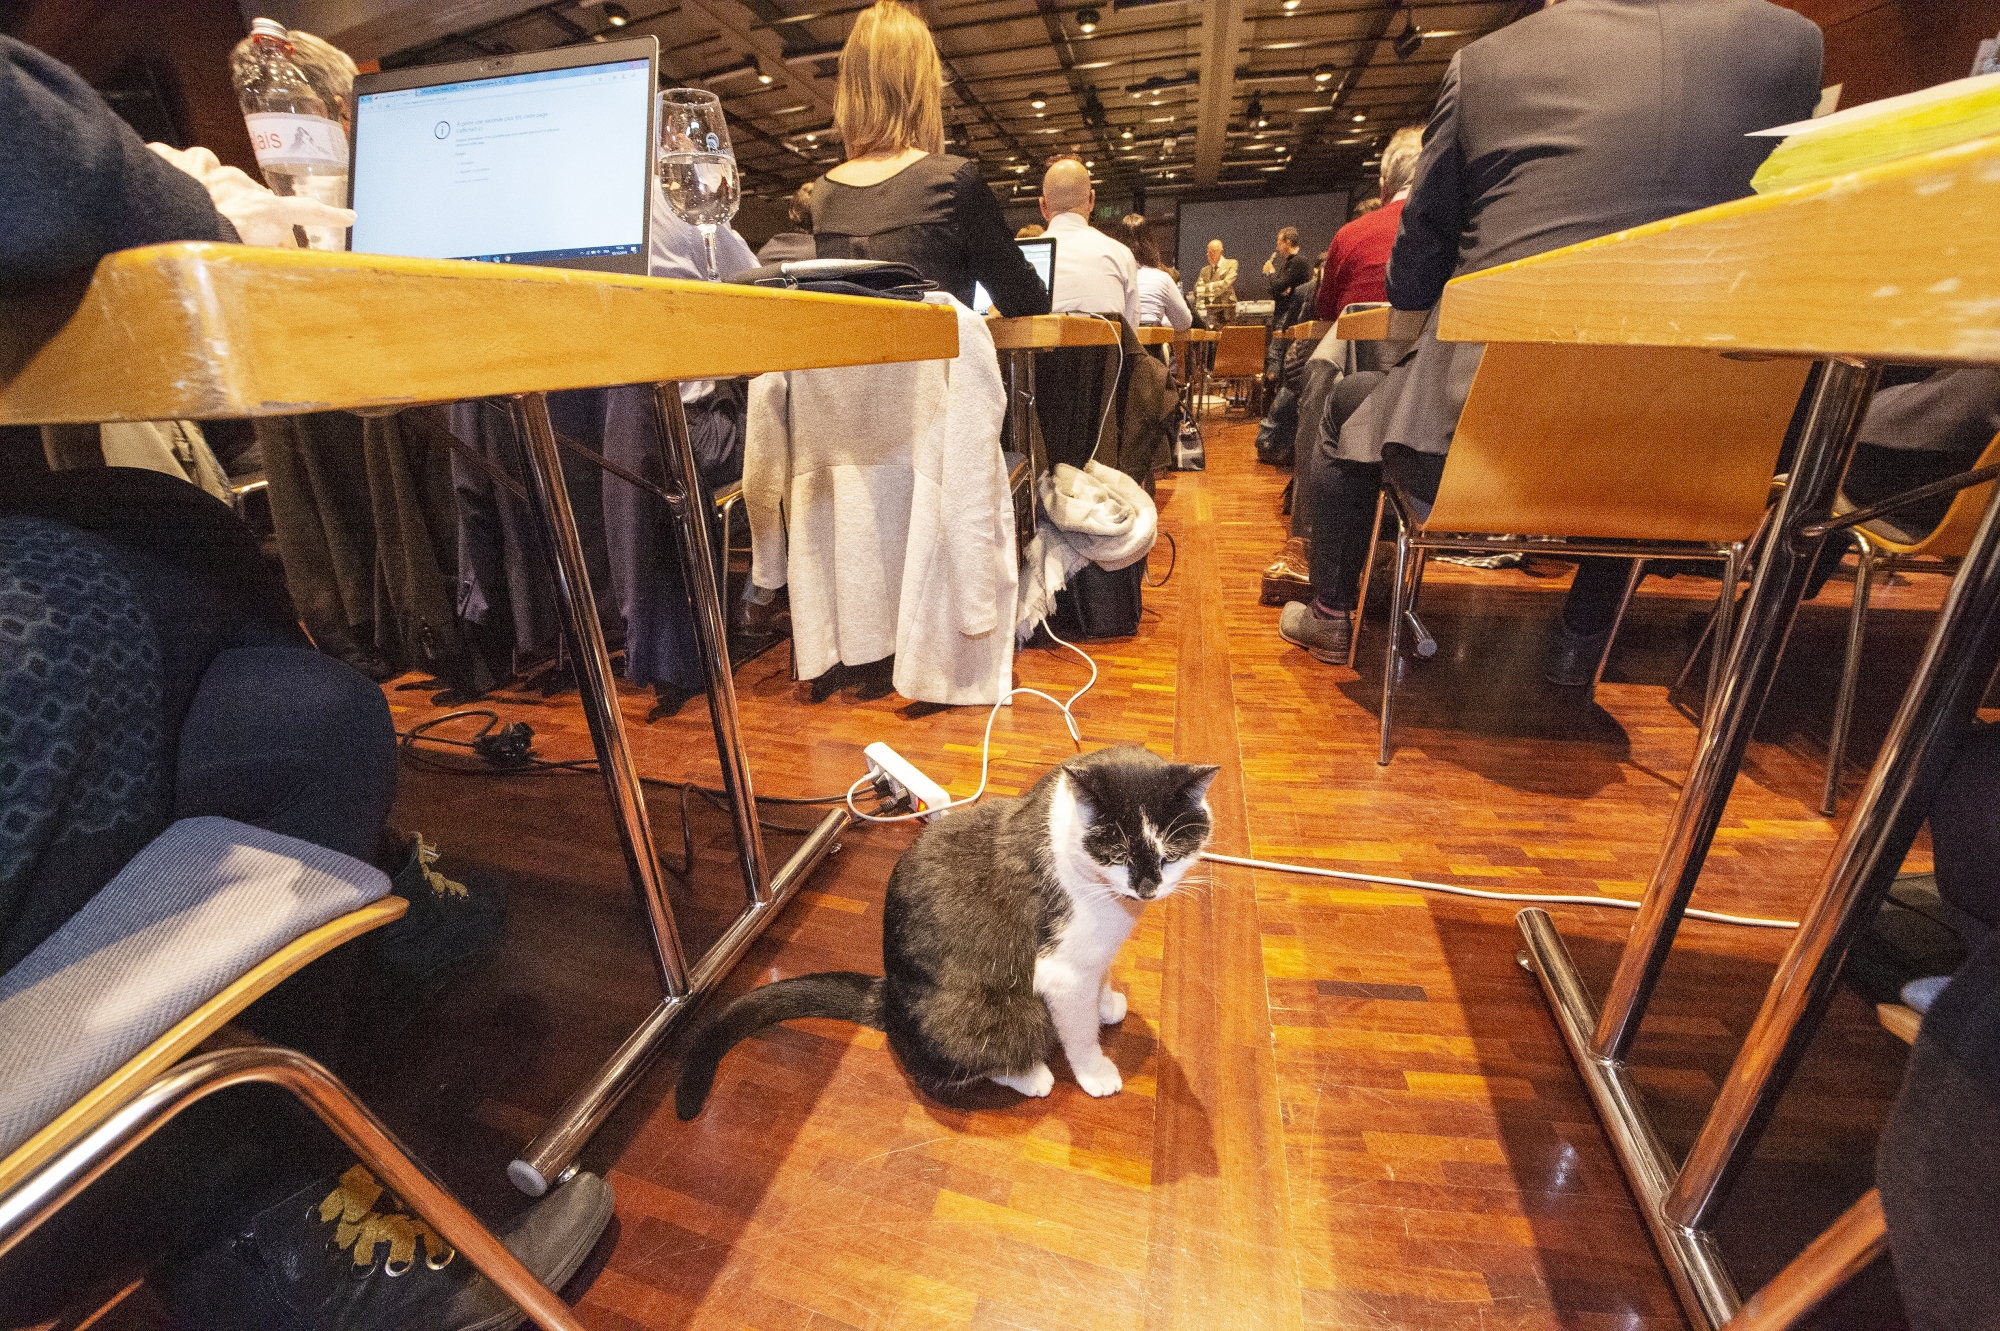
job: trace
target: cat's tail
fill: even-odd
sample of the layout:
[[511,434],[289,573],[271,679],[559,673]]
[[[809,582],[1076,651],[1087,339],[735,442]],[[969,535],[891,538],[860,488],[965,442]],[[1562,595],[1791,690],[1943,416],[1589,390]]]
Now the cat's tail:
[[681,1121],[691,1120],[699,1113],[709,1093],[721,1059],[743,1039],[772,1024],[796,1018],[820,1017],[849,1021],[881,1030],[882,978],[853,972],[822,972],[790,978],[756,988],[734,1000],[703,1025],[682,1061],[676,1091],[676,1112]]

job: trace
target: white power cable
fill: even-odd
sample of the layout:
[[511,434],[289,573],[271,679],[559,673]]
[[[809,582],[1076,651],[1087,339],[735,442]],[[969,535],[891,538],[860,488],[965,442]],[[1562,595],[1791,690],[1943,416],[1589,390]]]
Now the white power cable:
[[[1237,866],[1317,876],[1484,899],[1522,903],[1590,906],[1637,910],[1641,902],[1602,895],[1530,894],[1485,890],[1426,881],[1344,871],[1207,852],[1202,852],[1203,859]],[[1689,917],[1712,922],[1748,927],[1790,929],[1799,928],[1799,921],[1735,915],[1691,908],[1684,913]]]
[[862,786],[874,780],[873,773],[866,773],[852,784],[846,792],[846,804],[850,814],[861,822],[890,823],[929,817],[976,802],[982,796],[987,784],[990,759],[991,730],[1001,707],[1016,695],[1026,694],[1049,702],[1062,713],[1074,744],[1081,749],[1081,732],[1070,709],[1097,683],[1098,670],[1093,659],[1079,648],[1058,637],[1043,620],[1041,627],[1052,640],[1076,653],[1090,668],[1090,680],[1065,701],[1059,701],[1041,690],[1025,687],[1013,688],[991,707],[982,740],[980,781],[972,795],[951,801],[937,808],[896,815],[867,814],[855,806],[854,795]]

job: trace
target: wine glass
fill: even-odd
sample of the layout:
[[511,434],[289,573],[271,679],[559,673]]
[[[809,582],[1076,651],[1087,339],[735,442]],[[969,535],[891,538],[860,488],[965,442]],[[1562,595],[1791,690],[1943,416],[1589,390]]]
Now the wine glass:
[[703,89],[677,88],[664,91],[659,96],[659,167],[662,184],[674,213],[701,231],[706,247],[709,280],[718,281],[715,234],[717,227],[731,221],[739,204],[738,173],[719,97]]

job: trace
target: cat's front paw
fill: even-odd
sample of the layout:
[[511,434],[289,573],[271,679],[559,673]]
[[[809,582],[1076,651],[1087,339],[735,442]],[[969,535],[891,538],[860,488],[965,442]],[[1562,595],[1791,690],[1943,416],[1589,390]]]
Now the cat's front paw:
[[1114,1025],[1122,1022],[1128,1011],[1128,1001],[1125,995],[1107,985],[1101,990],[1098,1003],[1100,1024],[1105,1025]]
[[1073,1061],[1072,1066],[1078,1083],[1089,1095],[1099,1098],[1117,1093],[1122,1089],[1122,1078],[1115,1064],[1111,1059],[1100,1051],[1094,1063],[1089,1061],[1080,1066]]
[[1016,1076],[995,1076],[990,1079],[1000,1085],[1016,1091],[1029,1098],[1045,1098],[1050,1094],[1054,1084],[1054,1073],[1045,1063],[1038,1063],[1029,1072]]

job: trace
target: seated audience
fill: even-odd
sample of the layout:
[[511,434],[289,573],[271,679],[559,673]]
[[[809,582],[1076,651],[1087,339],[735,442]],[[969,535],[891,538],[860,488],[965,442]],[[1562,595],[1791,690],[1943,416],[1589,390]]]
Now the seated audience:
[[[1328,407],[1352,409],[1313,488],[1312,602],[1285,606],[1279,634],[1325,663],[1345,661],[1362,562],[1372,555],[1369,532],[1384,469],[1419,501],[1433,500],[1452,435],[1482,348],[1437,339],[1435,307],[1449,278],[1742,196],[1772,141],[1745,137],[1750,131],[1807,117],[1818,98],[1821,36],[1812,21],[1764,0],[1667,0],[1641,7],[1613,0],[1566,0],[1463,47],[1445,71],[1387,273],[1387,295],[1397,309],[1432,313],[1417,343],[1358,407],[1334,392]],[[1628,569],[1623,559],[1589,559],[1580,564],[1545,671],[1553,683],[1588,685],[1613,624]],[[1589,61],[1550,62],[1548,50],[1590,51]]]
[[1275,252],[1264,264],[1263,271],[1270,279],[1270,297],[1274,305],[1266,323],[1272,334],[1266,349],[1266,378],[1276,377],[1280,370],[1289,345],[1275,335],[1301,320],[1300,310],[1304,307],[1299,295],[1312,279],[1312,265],[1299,251],[1298,230],[1293,226],[1286,226],[1278,232],[1275,242]]
[[1380,167],[1380,194],[1372,208],[1357,207],[1357,216],[1335,233],[1322,262],[1326,276],[1320,282],[1314,307],[1316,319],[1331,320],[1350,304],[1386,302],[1386,271],[1422,145],[1422,128],[1406,127],[1397,131],[1383,152]]
[[817,257],[891,260],[910,264],[963,304],[972,305],[974,284],[983,284],[1003,316],[1048,313],[1049,295],[1007,231],[998,201],[980,176],[978,162],[945,154],[941,102],[943,71],[932,36],[916,13],[895,0],[881,0],[859,16],[841,52],[834,115],[848,158],[816,183],[811,206]]
[[1162,265],[1159,249],[1146,218],[1140,213],[1126,215],[1116,226],[1116,231],[1106,230],[1132,250],[1138,265],[1139,326],[1170,326],[1178,332],[1186,332],[1192,324],[1192,315],[1178,286]]
[[1029,223],[1019,228],[1016,233],[1016,241],[1039,238],[1044,235],[1045,229],[1042,225],[1035,223]]
[[[788,203],[788,219],[791,229],[774,235],[756,252],[757,264],[764,265],[814,259],[817,255],[811,209],[814,182],[808,181],[794,193]],[[736,270],[718,269],[727,272]]]
[[1234,317],[1237,300],[1235,285],[1238,274],[1238,261],[1224,256],[1224,247],[1221,239],[1211,239],[1206,248],[1206,263],[1197,277],[1195,307],[1205,326],[1212,329],[1229,323]]
[[1089,225],[1088,217],[1096,201],[1089,172],[1082,162],[1066,155],[1051,163],[1044,176],[1040,207],[1047,224],[1045,234],[1056,239],[1053,310],[1060,312],[1079,312],[1122,315],[1129,327],[1139,326],[1138,263],[1130,247]]

